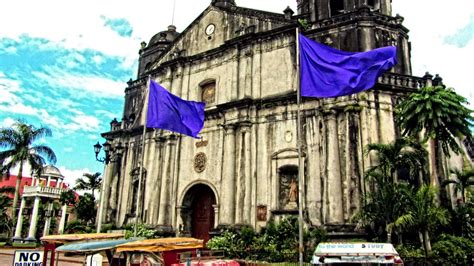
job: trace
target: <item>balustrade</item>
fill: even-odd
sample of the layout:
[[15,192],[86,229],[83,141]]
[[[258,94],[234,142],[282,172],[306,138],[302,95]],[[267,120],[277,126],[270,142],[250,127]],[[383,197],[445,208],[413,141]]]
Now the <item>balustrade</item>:
[[23,192],[23,196],[30,196],[51,197],[59,197],[62,192],[66,191],[66,189],[53,187],[32,186],[25,186]]

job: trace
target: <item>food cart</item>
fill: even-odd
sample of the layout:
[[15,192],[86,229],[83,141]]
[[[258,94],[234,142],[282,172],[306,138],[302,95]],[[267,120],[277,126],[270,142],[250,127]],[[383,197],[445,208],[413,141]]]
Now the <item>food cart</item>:
[[50,260],[50,266],[55,266],[55,257],[56,249],[61,246],[67,244],[75,243],[84,242],[111,240],[123,239],[124,235],[123,233],[91,233],[89,234],[74,234],[52,235],[44,236],[40,239],[43,244],[44,249],[43,264],[41,264],[47,266],[48,254],[51,253]]

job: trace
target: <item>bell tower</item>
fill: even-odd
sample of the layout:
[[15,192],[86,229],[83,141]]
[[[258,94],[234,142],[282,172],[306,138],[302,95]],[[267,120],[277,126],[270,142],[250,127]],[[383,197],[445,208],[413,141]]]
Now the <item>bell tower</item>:
[[310,27],[305,34],[321,43],[331,46],[337,49],[356,52],[369,50],[385,46],[392,45],[397,47],[398,64],[390,71],[400,74],[411,75],[410,49],[410,43],[408,40],[408,30],[402,24],[404,18],[398,15],[392,17],[392,8],[391,4],[392,0],[297,0],[297,13],[309,22]]

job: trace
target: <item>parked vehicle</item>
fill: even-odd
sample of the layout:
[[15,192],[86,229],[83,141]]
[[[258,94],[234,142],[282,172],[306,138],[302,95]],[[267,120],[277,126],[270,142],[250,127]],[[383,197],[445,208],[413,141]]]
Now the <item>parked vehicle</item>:
[[332,265],[343,264],[366,265],[403,265],[403,262],[398,253],[391,243],[353,243],[347,242],[339,243],[325,242],[319,244],[316,248],[313,255],[311,263],[314,265]]

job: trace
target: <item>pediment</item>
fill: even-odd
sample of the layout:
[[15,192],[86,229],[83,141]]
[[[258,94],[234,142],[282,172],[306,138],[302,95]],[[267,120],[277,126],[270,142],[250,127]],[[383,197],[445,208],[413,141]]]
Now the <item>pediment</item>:
[[192,57],[224,46],[225,44],[233,39],[238,38],[244,35],[266,31],[291,24],[291,20],[286,19],[285,15],[239,7],[223,8],[210,5],[183,31],[163,54],[153,64],[151,69],[155,69],[164,63],[176,59],[186,57]]

